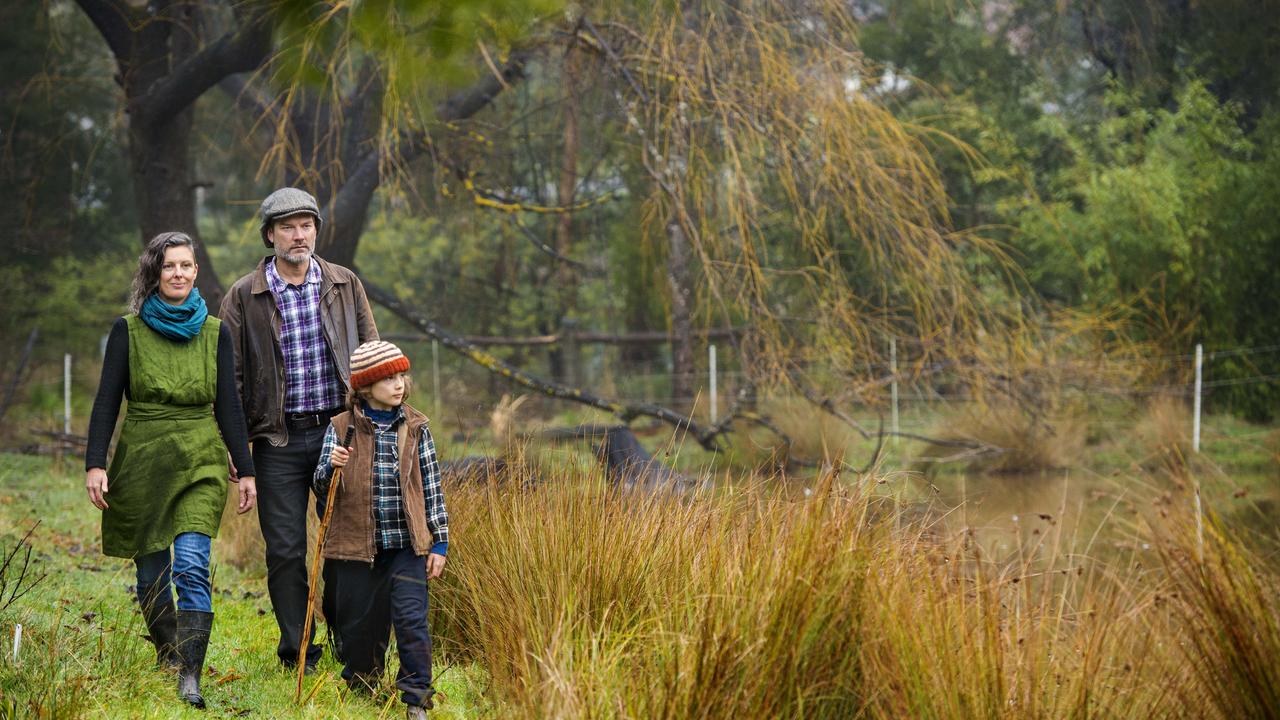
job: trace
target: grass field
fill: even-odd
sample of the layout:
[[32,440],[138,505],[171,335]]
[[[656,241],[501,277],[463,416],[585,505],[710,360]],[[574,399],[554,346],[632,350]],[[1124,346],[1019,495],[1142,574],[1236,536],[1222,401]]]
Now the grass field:
[[[305,679],[310,701],[298,707],[293,702],[295,676],[278,669],[275,658],[276,630],[261,570],[260,542],[251,516],[237,518],[229,511],[222,538],[214,542],[215,623],[203,685],[210,709],[204,712],[184,708],[177,700],[175,678],[154,669],[154,650],[142,637],[146,632],[131,589],[134,583],[132,562],[103,556],[99,551],[98,512],[86,501],[82,471],[55,472],[48,459],[3,454],[0,458],[0,544],[7,551],[36,520],[40,521],[31,539],[34,571],[46,577],[3,615],[4,654],[0,664],[0,717],[105,717],[138,718],[205,717],[329,718],[403,717],[403,708],[390,690],[376,701],[348,693],[337,676],[342,668],[326,656],[317,675]],[[482,709],[484,675],[473,666],[449,666],[447,658],[437,656],[438,687],[447,697],[435,718],[473,717]],[[11,656],[14,623],[23,624],[23,644],[17,663]]]
[[[694,497],[641,496],[608,492],[597,468],[579,447],[542,448],[514,458],[505,483],[448,487],[453,539],[446,577],[431,588],[440,705],[432,717],[701,718],[788,717],[850,718],[1275,717],[1280,710],[1280,580],[1276,568],[1274,430],[1216,419],[1201,458],[1187,457],[1178,418],[1164,423],[1150,412],[1130,419],[1149,426],[1127,440],[1084,427],[1079,441],[1089,462],[1034,473],[908,472],[891,468],[928,449],[902,447],[874,473],[833,470],[786,477],[765,473],[767,448],[741,448],[720,466],[679,441],[649,446],[689,471],[705,468],[716,478],[716,490]],[[228,515],[214,548],[216,621],[205,686],[210,711],[185,710],[176,700],[172,677],[156,671],[131,594],[132,564],[99,555],[97,515],[85,498],[78,466],[59,470],[47,459],[0,454],[0,545],[8,551],[39,518],[30,546],[43,582],[0,613],[0,717],[398,717],[403,713],[391,691],[372,699],[346,693],[329,658],[306,684],[310,696],[300,707],[292,702],[293,678],[274,667],[275,630],[262,576],[261,542],[253,516]],[[15,622],[24,625],[24,644],[16,663],[8,650]],[[818,432],[807,447],[837,447],[836,437]],[[1192,510],[1197,486],[1207,511],[1199,524]],[[454,445],[447,453],[484,452],[491,447]]]

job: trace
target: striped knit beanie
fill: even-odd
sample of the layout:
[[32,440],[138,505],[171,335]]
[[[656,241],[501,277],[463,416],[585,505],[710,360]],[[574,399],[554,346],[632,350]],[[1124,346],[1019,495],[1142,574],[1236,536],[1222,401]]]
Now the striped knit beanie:
[[410,368],[409,360],[396,345],[383,341],[370,341],[362,344],[356,348],[350,359],[350,371],[351,385],[353,389],[369,386],[382,379],[390,377],[399,372],[407,372]]

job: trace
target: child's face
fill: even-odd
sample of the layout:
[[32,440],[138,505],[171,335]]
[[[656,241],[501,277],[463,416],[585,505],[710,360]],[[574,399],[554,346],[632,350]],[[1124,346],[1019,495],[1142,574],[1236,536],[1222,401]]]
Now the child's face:
[[405,386],[405,374],[401,372],[390,377],[379,380],[370,386],[368,398],[369,405],[375,410],[389,410],[399,406],[403,401]]

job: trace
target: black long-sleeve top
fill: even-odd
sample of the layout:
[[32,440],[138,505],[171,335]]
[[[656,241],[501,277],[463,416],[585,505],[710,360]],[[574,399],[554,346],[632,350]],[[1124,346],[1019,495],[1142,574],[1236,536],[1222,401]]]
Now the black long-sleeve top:
[[[86,470],[93,468],[107,468],[106,459],[110,442],[117,420],[122,397],[129,391],[129,341],[127,321],[120,317],[114,324],[108,339],[100,383],[90,419],[86,457]],[[235,358],[232,338],[226,324],[221,324],[217,347],[217,385],[214,406],[214,416],[225,443],[229,449],[239,475],[250,476],[256,475],[248,444],[247,428],[235,380]]]

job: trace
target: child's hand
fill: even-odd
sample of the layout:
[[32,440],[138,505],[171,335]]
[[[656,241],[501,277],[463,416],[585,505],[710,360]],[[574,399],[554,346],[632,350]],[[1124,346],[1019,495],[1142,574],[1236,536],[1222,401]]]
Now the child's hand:
[[348,461],[350,452],[349,449],[341,446],[336,446],[333,450],[330,457],[330,465],[335,468],[343,468]]
[[442,574],[446,561],[445,556],[433,553],[427,555],[426,566],[428,580],[433,580],[439,578]]

